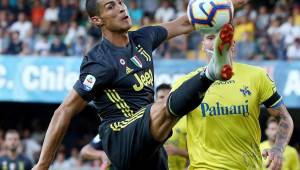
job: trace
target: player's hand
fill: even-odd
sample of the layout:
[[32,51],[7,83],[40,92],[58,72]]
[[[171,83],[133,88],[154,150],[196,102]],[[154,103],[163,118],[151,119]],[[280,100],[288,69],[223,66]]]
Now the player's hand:
[[99,157],[102,163],[103,162],[108,162],[106,163],[111,164],[109,159],[105,152],[103,151],[101,152],[100,153]]
[[100,151],[102,152],[98,152],[100,153],[99,157],[101,162],[102,162],[100,166],[100,170],[107,170],[111,164],[110,160],[109,159],[104,151]]
[[167,153],[167,155],[177,155],[177,147],[172,144],[167,144],[164,146]]
[[232,2],[234,6],[235,9],[239,8],[243,6],[249,2],[251,0],[232,0]]
[[280,170],[282,166],[283,158],[283,153],[282,149],[274,147],[271,149],[267,149],[262,152],[262,155],[264,159],[267,159],[268,156],[268,162],[267,160],[266,168],[268,168],[272,170]]
[[110,162],[105,162],[107,161],[103,162],[102,163],[100,167],[100,170],[107,170],[109,168],[110,164]]

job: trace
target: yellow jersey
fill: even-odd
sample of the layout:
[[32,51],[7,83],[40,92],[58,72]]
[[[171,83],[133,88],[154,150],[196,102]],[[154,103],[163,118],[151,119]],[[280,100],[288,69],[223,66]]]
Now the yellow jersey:
[[[284,151],[283,155],[283,159],[282,170],[298,170],[300,169],[299,162],[298,154],[295,148],[291,147],[292,146],[287,145]],[[265,149],[270,149],[271,147],[271,145],[269,141],[265,141],[260,144],[260,148],[261,152]],[[265,161],[263,158],[263,164],[265,168],[266,162],[267,164],[267,158]],[[267,168],[264,169],[268,170],[267,169]]]
[[[171,144],[181,149],[185,149],[187,148],[186,135],[187,137],[186,126],[187,121],[186,116],[185,116],[181,118],[173,128],[173,133],[171,137],[167,140],[166,144]],[[179,156],[168,156],[168,162],[169,170],[183,170],[186,168],[186,164],[187,162],[186,158]]]
[[[187,115],[187,144],[189,153],[190,165],[189,170],[200,169],[218,169],[243,170],[253,169],[255,170],[262,169],[262,159],[259,148],[261,136],[261,132],[259,123],[260,105],[273,96],[276,92],[276,88],[274,83],[263,69],[258,67],[238,63],[234,63],[233,66],[234,75],[229,81],[216,81],[209,87],[201,104],[194,110]],[[202,70],[202,67],[178,80],[173,86],[173,90],[175,89],[185,81],[189,79]],[[272,106],[280,102],[281,98],[276,101],[272,100]]]

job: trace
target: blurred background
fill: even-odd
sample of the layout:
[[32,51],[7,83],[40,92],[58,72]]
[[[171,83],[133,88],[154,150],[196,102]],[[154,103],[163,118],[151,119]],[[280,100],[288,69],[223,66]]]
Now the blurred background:
[[[0,153],[3,148],[3,135],[7,129],[16,129],[20,133],[23,144],[22,150],[33,162],[37,159],[46,129],[53,113],[77,79],[82,56],[101,39],[101,33],[99,29],[91,25],[85,12],[85,0],[0,0],[0,7]],[[234,38],[236,42],[236,61],[264,67],[276,82],[279,92],[282,96],[294,120],[295,128],[290,144],[298,149],[300,154],[300,2],[295,0],[268,0],[260,1],[256,0],[236,11],[234,20],[235,30]],[[177,78],[205,64],[209,59],[205,57],[201,42],[203,36],[197,32],[187,35],[182,35],[162,44],[153,54],[155,61],[155,81],[156,85],[163,83],[171,83]],[[132,31],[146,25],[153,25],[174,19],[184,14],[188,0],[130,0],[126,1],[134,25]],[[59,161],[70,163],[78,154],[78,150],[90,140],[97,132],[98,125],[100,120],[92,106],[87,108],[73,120],[61,147]],[[263,135],[261,139],[265,139],[264,130],[268,116],[266,110],[262,108],[262,113],[260,119]],[[95,166],[93,162],[80,165],[90,168]]]

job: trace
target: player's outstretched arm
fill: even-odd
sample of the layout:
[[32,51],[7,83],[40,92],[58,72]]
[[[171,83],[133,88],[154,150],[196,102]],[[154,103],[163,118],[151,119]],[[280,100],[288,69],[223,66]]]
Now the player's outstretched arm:
[[33,169],[34,170],[48,170],[51,163],[59,146],[68,127],[72,118],[73,117],[78,113],[83,110],[83,108],[88,104],[85,100],[81,98],[75,90],[72,90],[68,96],[60,106],[55,111],[51,121],[47,130],[46,134],[42,148],[41,153],[39,160],[37,164]]
[[[194,28],[190,22],[186,13],[185,15],[174,20],[170,22],[164,23],[161,24],[161,26],[165,28],[168,32],[168,36],[167,39],[171,39],[172,38],[183,34],[187,34],[195,30]],[[234,6],[234,8],[239,8],[243,6],[244,5],[250,1],[248,0],[232,0],[232,2]]]
[[269,159],[267,163],[267,167],[270,167],[271,170],[280,170],[282,165],[283,157],[283,153],[286,146],[288,144],[294,128],[293,121],[291,117],[284,104],[277,108],[268,108],[268,112],[273,116],[279,117],[279,127],[278,131],[276,135],[275,143],[271,149],[263,151],[263,156],[264,158],[269,157]]
[[89,160],[101,160],[101,162],[108,162],[108,163],[110,162],[107,156],[104,151],[100,150],[98,150],[94,148],[89,144],[88,144],[84,146],[80,152],[80,156],[84,159]]

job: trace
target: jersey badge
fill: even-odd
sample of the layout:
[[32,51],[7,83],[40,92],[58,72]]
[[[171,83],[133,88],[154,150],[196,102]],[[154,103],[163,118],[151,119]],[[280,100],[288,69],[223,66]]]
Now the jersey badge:
[[124,59],[122,57],[120,60],[120,64],[124,66],[126,63]]
[[136,56],[134,56],[130,59],[137,67],[142,68],[142,63],[140,59],[135,55]]
[[133,72],[133,69],[130,68],[126,66],[126,74],[131,74],[129,73]]
[[240,89],[240,92],[246,97],[248,94],[250,96],[251,95],[251,91],[250,91],[248,86],[244,86],[244,87]]
[[93,87],[96,81],[96,78],[92,75],[87,75],[83,83],[83,86],[86,91],[88,91],[92,90]]

